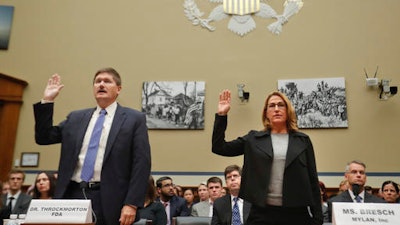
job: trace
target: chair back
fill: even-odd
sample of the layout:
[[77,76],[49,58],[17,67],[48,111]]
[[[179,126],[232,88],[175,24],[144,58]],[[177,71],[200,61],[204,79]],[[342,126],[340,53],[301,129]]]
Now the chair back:
[[211,225],[211,217],[202,217],[184,216],[179,216],[181,217],[176,217],[176,221],[175,225]]
[[147,219],[141,218],[141,219],[134,223],[133,225],[146,225],[147,223]]

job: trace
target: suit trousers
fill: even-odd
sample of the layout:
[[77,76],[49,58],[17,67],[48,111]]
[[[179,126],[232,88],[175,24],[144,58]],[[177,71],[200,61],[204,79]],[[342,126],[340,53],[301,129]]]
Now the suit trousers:
[[254,205],[252,205],[246,225],[310,225],[310,215],[306,207],[286,208],[288,207],[274,206],[266,205],[265,207],[261,207]]
[[106,225],[103,215],[103,212],[101,207],[100,186],[98,186],[95,188],[85,188],[85,190],[82,190],[79,183],[73,181],[72,180],[68,186],[68,187],[64,196],[65,199],[90,199],[91,201],[93,213],[93,221],[94,221],[96,225]]

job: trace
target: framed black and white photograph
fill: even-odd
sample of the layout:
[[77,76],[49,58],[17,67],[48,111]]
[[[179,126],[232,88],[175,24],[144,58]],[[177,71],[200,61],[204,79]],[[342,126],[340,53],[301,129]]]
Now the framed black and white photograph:
[[39,163],[39,159],[40,153],[38,152],[28,152],[24,153],[21,153],[21,157],[20,164],[21,167],[38,167]]
[[305,79],[282,80],[278,80],[278,89],[287,95],[295,108],[297,116],[299,128],[347,128],[348,126],[347,108],[345,90],[345,80],[342,76],[338,78],[327,78]]
[[147,125],[149,129],[192,129],[196,130],[200,129],[204,129],[204,112],[205,90],[205,81],[149,81],[143,83],[142,90],[142,111],[146,113]]
[[12,23],[14,8],[13,6],[8,6],[0,5],[0,49],[8,50],[10,36]]

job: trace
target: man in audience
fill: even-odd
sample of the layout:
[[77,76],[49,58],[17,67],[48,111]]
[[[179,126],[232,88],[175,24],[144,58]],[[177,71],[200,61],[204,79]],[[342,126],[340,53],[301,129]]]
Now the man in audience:
[[226,185],[230,193],[220,198],[216,199],[213,205],[212,225],[240,225],[245,224],[250,212],[251,205],[252,204],[238,197],[241,181],[241,168],[236,165],[231,165],[226,168],[224,173],[225,177]]
[[216,177],[212,177],[207,180],[207,187],[209,195],[209,197],[208,201],[202,201],[193,205],[192,209],[191,216],[197,216],[212,217],[213,209],[213,204],[216,199],[220,197],[221,197],[222,184],[222,180],[220,178]]
[[165,176],[160,178],[156,181],[157,191],[160,197],[155,200],[160,202],[164,205],[166,212],[168,221],[167,224],[168,225],[172,224],[172,219],[173,217],[182,216],[189,216],[190,213],[186,205],[186,203],[185,199],[176,195],[174,189],[174,185],[172,181],[172,178]]
[[198,192],[199,200],[199,202],[204,201],[208,201],[209,197],[209,194],[207,188],[207,184],[203,182],[199,184],[197,192]]
[[353,160],[346,165],[345,173],[344,175],[348,183],[348,190],[328,200],[328,206],[329,218],[332,222],[332,202],[348,202],[369,203],[386,203],[383,199],[377,197],[366,192],[365,193],[364,187],[367,179],[366,176],[366,165],[362,162],[357,160]]
[[32,197],[26,194],[21,191],[22,186],[25,179],[25,173],[20,170],[11,170],[8,176],[8,180],[10,187],[8,193],[3,195],[2,200],[3,210],[2,208],[1,217],[3,219],[8,219],[11,214],[26,214]]

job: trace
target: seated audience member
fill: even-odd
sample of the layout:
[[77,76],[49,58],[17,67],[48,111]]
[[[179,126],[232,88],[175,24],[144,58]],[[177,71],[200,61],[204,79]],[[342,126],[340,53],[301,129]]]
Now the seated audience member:
[[364,185],[364,188],[365,192],[366,192],[372,195],[373,194],[373,190],[371,186],[366,185],[365,187]]
[[226,189],[224,188],[222,188],[221,191],[221,197],[225,196],[227,193]]
[[144,204],[144,208],[140,208],[139,211],[140,218],[143,218],[152,221],[152,225],[163,225],[167,224],[167,215],[165,211],[165,209],[162,203],[155,201],[156,197],[156,190],[153,177],[151,176],[150,176]]
[[328,201],[328,196],[326,191],[326,187],[324,183],[321,181],[319,181],[320,190],[321,194],[321,201],[323,217],[323,222],[329,222],[328,206],[327,199]]
[[399,203],[400,201],[399,197],[400,193],[398,184],[396,182],[388,180],[390,181],[384,181],[381,188],[382,194],[383,199],[388,203]]
[[[0,180],[0,191],[3,187],[3,184]],[[0,201],[0,212],[2,208],[2,201]],[[3,194],[1,191],[0,196],[1,199],[3,195]]]
[[197,190],[199,198],[199,202],[204,201],[208,201],[209,197],[209,193],[207,189],[207,184],[205,183],[200,183]]
[[2,194],[5,195],[7,194],[10,188],[10,185],[8,181],[4,182],[3,183],[2,190]]
[[187,216],[191,215],[186,205],[185,199],[181,198],[183,197],[176,196],[174,190],[174,186],[172,182],[172,178],[166,176],[162,177],[161,177],[156,181],[157,191],[160,197],[156,199],[164,205],[167,216],[167,225],[173,224],[172,223],[172,221],[173,217],[182,216]]
[[200,217],[198,216],[208,217],[212,217],[213,209],[213,203],[217,198],[221,197],[222,184],[222,180],[220,178],[216,177],[212,177],[207,180],[207,188],[209,193],[209,197],[208,201],[202,201],[193,205],[192,207],[191,216],[195,216]]
[[9,189],[8,193],[2,196],[2,203],[3,207],[1,211],[1,219],[8,219],[11,214],[26,214],[32,197],[26,194],[21,191],[22,186],[25,179],[25,175],[24,171],[20,170],[11,170],[8,175],[8,181],[10,185],[10,189]]
[[226,185],[230,193],[215,200],[213,206],[212,225],[239,225],[246,224],[247,218],[248,218],[251,206],[252,204],[238,197],[241,183],[241,168],[236,165],[231,165],[225,168],[224,174],[226,183]]
[[177,196],[182,197],[183,197],[183,191],[181,186],[179,185],[174,185],[174,191]]
[[192,205],[195,203],[194,198],[195,197],[194,194],[193,190],[190,188],[189,188],[185,190],[183,196],[186,202],[186,207],[187,205],[189,211],[190,213],[192,209]]
[[331,198],[340,194],[348,190],[348,181],[346,180],[342,180],[339,184],[338,192],[331,195],[330,198]]
[[40,172],[36,177],[33,192],[33,196],[31,196],[35,199],[52,199],[54,195],[55,185],[56,187],[56,180],[53,174],[54,173],[44,172]]
[[329,220],[332,221],[332,202],[347,202],[370,203],[384,203],[384,200],[375,196],[365,192],[364,190],[364,186],[367,180],[366,175],[366,166],[362,161],[353,160],[346,165],[345,173],[345,177],[349,184],[349,189],[346,191],[328,200],[328,204]]

